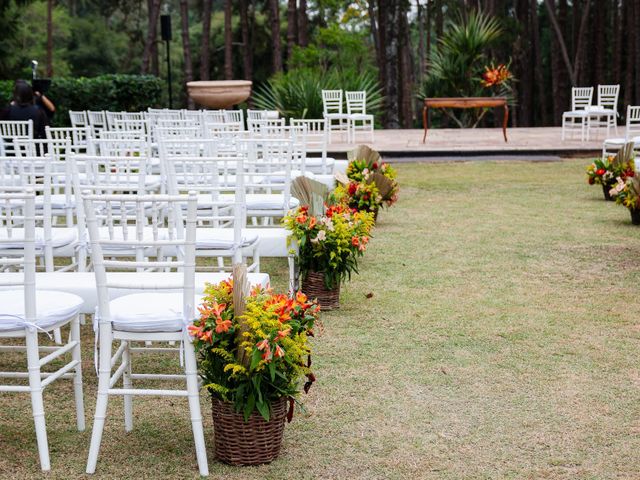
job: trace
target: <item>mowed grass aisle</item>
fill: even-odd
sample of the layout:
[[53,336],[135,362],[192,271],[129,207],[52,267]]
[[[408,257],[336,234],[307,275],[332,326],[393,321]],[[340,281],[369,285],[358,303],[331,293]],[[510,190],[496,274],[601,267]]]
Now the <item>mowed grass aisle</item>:
[[[639,478],[640,472],[640,228],[632,226],[626,209],[604,202],[599,187],[587,187],[584,176],[585,159],[554,163],[504,163],[406,164],[398,166],[402,197],[396,207],[382,213],[360,272],[343,290],[341,310],[323,315],[324,333],[316,338],[314,363],[318,381],[306,398],[307,414],[297,411],[293,423],[286,427],[282,457],[270,465],[253,468],[229,468],[210,459],[212,477],[229,479],[384,478],[484,479],[569,478],[590,479]],[[121,400],[112,400],[96,478],[197,477],[186,404],[182,399],[136,398],[134,432],[124,434]],[[45,395],[53,472],[47,478],[77,478],[84,470],[90,432],[75,433],[70,385],[58,382]],[[28,397],[0,396],[0,477],[40,477]],[[92,416],[96,383],[92,365],[92,332],[86,325],[84,358],[87,411]],[[284,286],[285,264],[268,261],[266,271],[278,271],[273,283]],[[207,399],[203,394],[206,433],[211,446],[212,427]],[[140,369],[157,364],[160,357],[152,356],[137,361]]]

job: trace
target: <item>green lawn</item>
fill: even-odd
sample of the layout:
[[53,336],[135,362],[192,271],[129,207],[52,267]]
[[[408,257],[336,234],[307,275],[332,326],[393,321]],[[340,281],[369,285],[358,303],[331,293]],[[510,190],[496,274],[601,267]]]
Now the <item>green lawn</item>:
[[[382,213],[359,274],[343,290],[341,310],[323,315],[324,333],[315,339],[314,364],[318,380],[306,398],[307,414],[298,412],[286,429],[282,455],[274,464],[252,468],[232,468],[217,463],[210,452],[211,477],[230,479],[335,478],[534,479],[547,478],[588,479],[639,478],[640,464],[640,228],[632,226],[626,209],[603,201],[599,187],[588,187],[584,175],[585,159],[554,163],[494,162],[399,165],[401,198],[396,207]],[[197,472],[185,399],[138,398],[134,402],[135,431],[125,435],[121,399],[112,399],[96,478],[194,478]],[[53,467],[49,478],[78,478],[84,470],[91,430],[75,433],[70,382],[57,382],[44,394]],[[0,394],[0,478],[40,478],[28,396]],[[95,400],[96,380],[92,367],[93,336],[89,325],[84,328],[85,391],[89,426]],[[274,274],[275,286],[284,286],[285,262],[265,262],[265,270]],[[158,367],[160,357],[151,356],[138,359],[139,370]],[[212,446],[212,425],[204,393],[205,433]],[[3,356],[0,366],[16,365]]]

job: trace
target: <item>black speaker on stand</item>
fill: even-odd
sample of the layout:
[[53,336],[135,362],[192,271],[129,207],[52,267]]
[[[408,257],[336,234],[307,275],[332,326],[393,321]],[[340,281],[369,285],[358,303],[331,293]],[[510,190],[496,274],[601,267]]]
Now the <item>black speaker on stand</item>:
[[160,15],[161,35],[162,41],[164,41],[166,46],[167,77],[168,88],[169,104],[169,108],[172,108],[172,77],[171,73],[170,50],[170,42],[172,38],[171,16],[167,14]]

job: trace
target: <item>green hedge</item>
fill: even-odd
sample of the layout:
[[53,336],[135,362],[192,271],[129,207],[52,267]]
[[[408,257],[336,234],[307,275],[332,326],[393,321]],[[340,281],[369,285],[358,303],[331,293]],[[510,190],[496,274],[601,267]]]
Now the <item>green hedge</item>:
[[[67,126],[69,123],[68,110],[75,110],[141,111],[151,107],[161,107],[163,87],[163,81],[155,76],[145,75],[104,75],[91,78],[54,78],[47,96],[56,104],[56,112],[53,122],[54,126]],[[11,100],[14,80],[0,80],[0,103],[6,104]]]

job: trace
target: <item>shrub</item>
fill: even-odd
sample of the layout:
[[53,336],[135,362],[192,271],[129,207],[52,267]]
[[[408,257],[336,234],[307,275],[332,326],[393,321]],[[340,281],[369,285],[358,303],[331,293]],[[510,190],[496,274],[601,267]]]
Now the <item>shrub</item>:
[[[56,114],[53,120],[53,126],[67,126],[69,123],[68,110],[140,111],[152,107],[160,105],[163,88],[162,79],[149,75],[128,75],[114,74],[88,78],[84,77],[74,78],[54,78],[46,95],[56,104]],[[0,81],[0,103],[8,103],[11,99],[14,81],[10,80]]]
[[367,94],[367,112],[375,115],[379,112],[382,105],[382,91],[376,76],[373,72],[358,72],[354,70],[332,70],[326,73],[321,73],[317,69],[304,68],[277,75],[256,90],[253,96],[254,105],[256,109],[278,110],[285,118],[322,118],[323,110],[321,90],[326,89],[341,89],[347,91],[365,90]]

